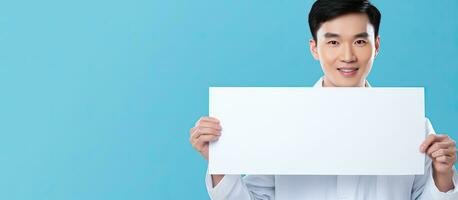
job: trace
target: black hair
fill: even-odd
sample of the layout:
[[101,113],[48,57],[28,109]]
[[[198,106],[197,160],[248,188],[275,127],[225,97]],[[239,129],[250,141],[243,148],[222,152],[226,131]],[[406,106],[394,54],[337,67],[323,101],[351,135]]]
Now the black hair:
[[314,40],[317,41],[316,34],[322,23],[333,19],[340,16],[351,13],[363,13],[367,14],[370,22],[374,27],[375,37],[377,37],[381,18],[381,14],[375,6],[371,4],[369,0],[317,0],[313,5],[311,9],[309,14],[308,19],[310,30]]

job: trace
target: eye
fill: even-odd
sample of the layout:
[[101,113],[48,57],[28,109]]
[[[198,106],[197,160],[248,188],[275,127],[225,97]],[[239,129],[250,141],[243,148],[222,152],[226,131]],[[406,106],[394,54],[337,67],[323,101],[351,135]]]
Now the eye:
[[355,44],[358,46],[364,46],[367,42],[364,40],[358,40],[354,42],[356,43]]
[[332,41],[328,41],[327,44],[334,47],[337,46],[338,46],[339,42],[334,40],[330,40]]

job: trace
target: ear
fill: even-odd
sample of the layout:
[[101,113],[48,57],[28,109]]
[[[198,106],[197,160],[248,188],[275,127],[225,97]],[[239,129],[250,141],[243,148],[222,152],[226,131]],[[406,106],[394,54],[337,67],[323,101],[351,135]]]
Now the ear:
[[380,48],[380,36],[377,36],[376,40],[375,41],[375,53],[374,58],[378,55]]
[[314,39],[310,39],[309,41],[309,45],[310,51],[315,60],[319,60],[319,57],[317,49],[317,44],[315,40]]

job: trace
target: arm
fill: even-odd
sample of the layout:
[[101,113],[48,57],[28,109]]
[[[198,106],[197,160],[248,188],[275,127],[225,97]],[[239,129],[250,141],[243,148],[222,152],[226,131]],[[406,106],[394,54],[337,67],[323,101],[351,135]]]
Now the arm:
[[213,187],[211,175],[207,174],[206,179],[206,185],[208,193],[212,200],[271,200],[275,199],[275,179],[273,175],[248,175],[244,177],[240,175],[225,175],[217,185]]
[[[458,199],[458,190],[454,189],[444,192],[439,190],[438,186],[437,186],[433,177],[432,163],[431,159],[427,156],[425,164],[425,171],[424,175],[416,175],[413,183],[411,199],[414,200],[453,200]],[[458,176],[455,169],[454,171],[453,180],[455,186],[458,181]]]
[[[239,175],[211,175],[207,173],[206,178],[206,186],[211,199],[216,200],[248,200],[252,199],[261,200],[274,200],[274,176],[247,176],[243,177]],[[208,160],[209,146],[209,142],[217,140],[220,137],[222,128],[220,125],[219,120],[211,117],[202,117],[197,122],[195,126],[190,131],[190,142],[196,151],[200,153],[205,160]]]
[[426,153],[425,171],[424,175],[416,175],[414,181],[412,191],[412,199],[419,200],[447,200],[458,199],[458,191],[455,187],[458,181],[458,176],[454,165],[456,161],[456,149],[455,142],[445,135],[436,135],[434,130],[428,118],[426,121],[426,127],[427,139],[422,143],[420,151]]

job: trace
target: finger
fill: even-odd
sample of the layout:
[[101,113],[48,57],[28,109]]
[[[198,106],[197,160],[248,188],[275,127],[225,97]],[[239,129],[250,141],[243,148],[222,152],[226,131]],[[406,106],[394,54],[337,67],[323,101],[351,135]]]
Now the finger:
[[200,133],[200,129],[199,127],[195,127],[192,133],[191,134],[190,138],[191,142],[192,144],[193,142],[193,141],[197,139],[202,133]]
[[453,158],[449,156],[440,156],[436,158],[435,157],[435,161],[440,162],[445,164],[449,164],[452,163]]
[[198,142],[206,143],[210,142],[215,141],[218,139],[219,139],[220,136],[216,135],[203,135],[197,139],[199,140]]
[[195,136],[199,134],[199,132],[197,132],[191,136],[190,141],[192,145],[195,149],[197,149],[202,148],[198,145],[200,145],[199,141],[199,137],[201,136]]
[[205,134],[214,135],[221,135],[221,131],[217,129],[202,127],[197,128],[199,129],[199,136],[202,135],[207,135]]
[[442,149],[440,149],[436,151],[435,151],[431,154],[431,158],[435,158],[441,156],[453,156],[456,152],[456,148],[452,147],[454,148]]
[[190,141],[193,145],[197,142],[200,137],[204,135],[209,135],[220,136],[221,134],[221,132],[216,130],[212,130],[208,128],[196,128],[194,132],[194,133],[191,134]]
[[194,138],[198,137],[200,133],[198,132],[200,131],[199,127],[193,127],[190,132],[191,138]]
[[205,143],[202,147],[201,151],[202,149],[204,151],[209,149],[209,144],[207,143]]
[[220,122],[217,118],[206,116],[202,117],[197,121],[200,122],[206,121],[209,122],[213,122],[218,123]]
[[195,141],[192,146],[200,153],[202,153],[204,149],[204,144],[202,143],[198,143],[197,141],[199,140],[196,140],[196,143]]
[[220,130],[222,129],[221,125],[219,123],[211,122],[203,121],[205,122],[201,122],[196,125],[199,127],[203,127],[212,128]]
[[436,142],[431,145],[426,151],[428,155],[430,155],[434,152],[440,149],[447,149],[453,146],[453,142],[451,141],[447,141],[443,142]]
[[430,155],[434,152],[440,149],[448,149],[452,147],[453,147],[453,143],[450,141],[444,141],[442,142],[436,142],[431,145],[426,151],[426,154]]
[[421,145],[420,148],[421,152],[425,152],[434,142],[438,142],[447,139],[448,137],[447,135],[435,134],[432,134],[428,135]]
[[198,149],[197,150],[198,152],[202,154],[203,153],[207,151],[208,151],[209,147],[209,145],[207,144],[205,144]]
[[189,132],[191,136],[195,131],[196,131],[197,127],[192,127],[194,128],[191,128]]
[[205,136],[204,139],[204,141],[206,137],[207,139],[207,136],[217,136],[217,137],[221,136],[221,133],[219,132],[207,132],[203,131],[203,132],[199,130],[200,131],[197,131],[191,135],[190,139],[189,140],[193,146],[197,143],[198,143],[201,137]]
[[199,148],[203,148],[201,147],[206,144],[208,145],[209,142],[217,140],[219,137],[220,136],[210,135],[203,135],[201,136],[195,140],[195,141],[194,145]]

